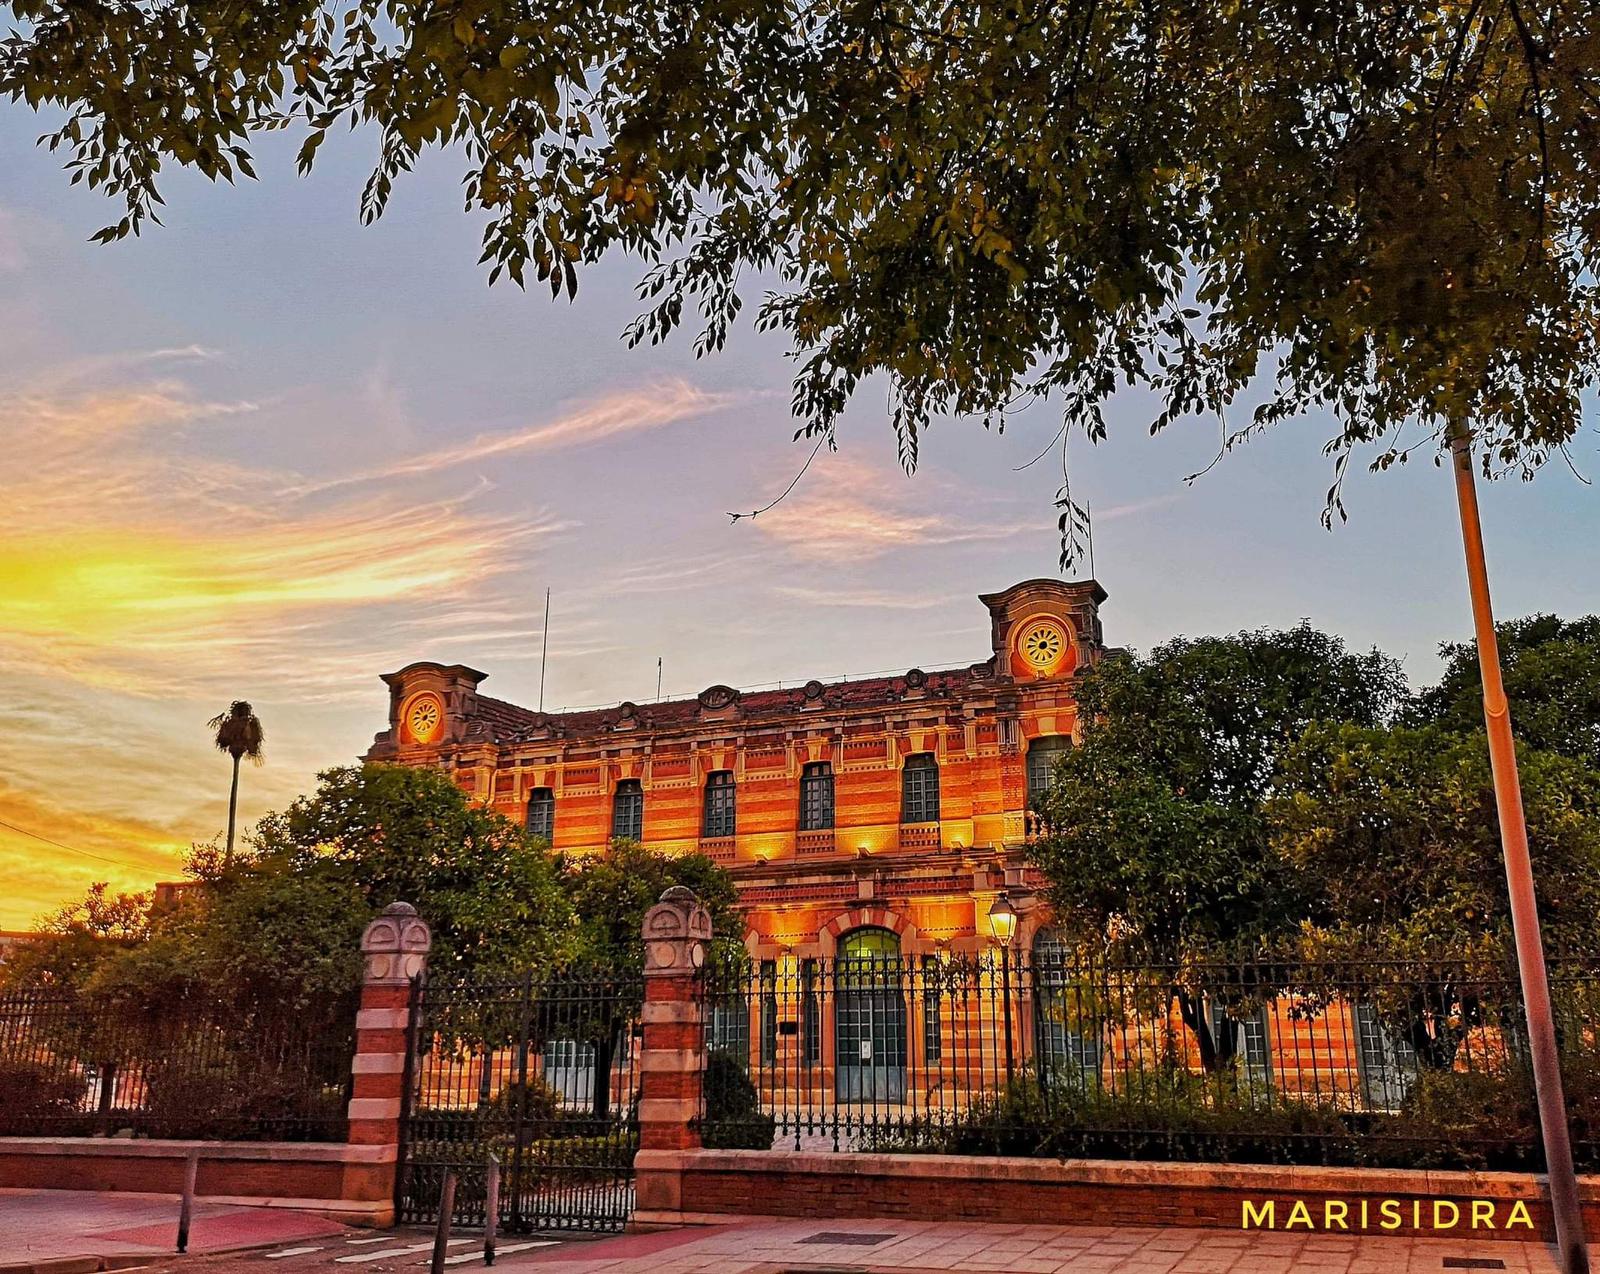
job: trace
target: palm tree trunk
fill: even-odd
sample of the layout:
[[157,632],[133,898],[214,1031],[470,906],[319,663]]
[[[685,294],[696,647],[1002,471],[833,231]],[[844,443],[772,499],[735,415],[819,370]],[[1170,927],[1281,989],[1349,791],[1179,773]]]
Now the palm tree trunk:
[[236,806],[241,756],[234,754],[233,758],[232,779],[230,791],[228,825],[224,866],[231,865],[233,854],[235,834]]

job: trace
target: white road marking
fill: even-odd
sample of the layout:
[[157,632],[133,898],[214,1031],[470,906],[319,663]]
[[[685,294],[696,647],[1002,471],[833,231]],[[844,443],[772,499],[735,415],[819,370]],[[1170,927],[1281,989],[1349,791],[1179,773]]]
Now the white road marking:
[[[497,1257],[535,1248],[559,1245],[559,1240],[544,1240],[505,1245],[497,1245],[496,1253]],[[449,1265],[463,1264],[475,1260],[482,1260],[483,1254],[481,1250],[447,1257],[444,1264]],[[431,1264],[431,1262],[418,1262],[417,1265],[424,1266]]]
[[355,1239],[347,1239],[346,1243],[350,1245],[366,1245],[389,1242],[393,1241],[392,1236],[386,1235],[381,1236]]
[[266,1259],[276,1260],[294,1256],[308,1254],[323,1250],[320,1246],[308,1246],[285,1249],[266,1254]]
[[[429,1241],[415,1245],[403,1247],[383,1249],[335,1258],[336,1263],[363,1263],[384,1258],[411,1254],[416,1252],[432,1250],[433,1242]],[[450,1240],[450,1246],[458,1246],[462,1244],[476,1242],[471,1239]]]

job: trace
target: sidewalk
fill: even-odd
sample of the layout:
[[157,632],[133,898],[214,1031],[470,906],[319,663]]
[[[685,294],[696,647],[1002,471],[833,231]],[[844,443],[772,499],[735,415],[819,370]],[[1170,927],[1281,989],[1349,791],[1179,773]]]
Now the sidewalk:
[[914,1271],[985,1271],[1007,1274],[1284,1274],[1301,1271],[1327,1274],[1440,1274],[1453,1269],[1503,1269],[1520,1274],[1559,1274],[1552,1249],[1539,1244],[1443,1238],[1418,1239],[1163,1228],[1127,1228],[1003,1225],[895,1220],[770,1220],[700,1232],[672,1231],[575,1244],[525,1258],[528,1264],[559,1274],[637,1271],[653,1274],[773,1274],[809,1270],[880,1274]]
[[[73,1257],[171,1256],[175,1250],[179,1198],[174,1195],[47,1190],[0,1189],[0,1269]],[[190,1232],[189,1253],[215,1252],[345,1233],[348,1227],[315,1215],[290,1210],[254,1208],[198,1200],[195,1206]]]

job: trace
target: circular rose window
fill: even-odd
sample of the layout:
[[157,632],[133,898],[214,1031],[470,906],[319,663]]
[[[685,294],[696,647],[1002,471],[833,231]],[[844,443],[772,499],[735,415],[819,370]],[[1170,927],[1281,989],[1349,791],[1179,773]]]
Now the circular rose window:
[[413,701],[406,713],[405,725],[414,742],[425,743],[431,741],[438,732],[442,719],[442,709],[439,700],[431,695],[422,695]]
[[1040,674],[1048,673],[1056,669],[1062,662],[1067,650],[1067,635],[1058,623],[1046,619],[1028,623],[1019,636],[1018,649],[1024,661],[1031,669]]

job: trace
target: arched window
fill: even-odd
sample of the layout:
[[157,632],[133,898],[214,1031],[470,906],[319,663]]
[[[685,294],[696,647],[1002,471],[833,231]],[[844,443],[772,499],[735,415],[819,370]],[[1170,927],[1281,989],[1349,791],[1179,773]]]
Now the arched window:
[[1041,929],[1033,942],[1032,959],[1038,1070],[1056,1083],[1084,1089],[1100,1086],[1103,1030],[1101,1009],[1090,987],[1080,975],[1080,968],[1069,945],[1055,929]]
[[1072,746],[1070,736],[1051,735],[1037,738],[1029,743],[1026,762],[1027,796],[1030,804],[1047,791],[1051,783],[1057,762]]
[[611,837],[638,840],[642,838],[643,793],[640,781],[636,779],[620,780],[614,792]]
[[834,798],[834,778],[830,762],[813,762],[805,765],[802,773],[800,795],[800,831],[831,830],[835,825]]
[[843,1102],[900,1101],[906,1092],[907,1010],[905,995],[905,970],[897,934],[882,927],[862,927],[845,934],[839,942],[836,961],[835,1028],[836,1097]]
[[538,787],[533,789],[529,796],[526,827],[529,834],[549,841],[553,838],[554,822],[554,793],[550,787]]
[[903,768],[901,822],[909,824],[938,822],[940,817],[939,769],[933,753],[921,753],[908,757]]
[[735,835],[736,823],[734,774],[730,771],[718,771],[708,775],[704,796],[702,836],[709,838],[731,837]]

